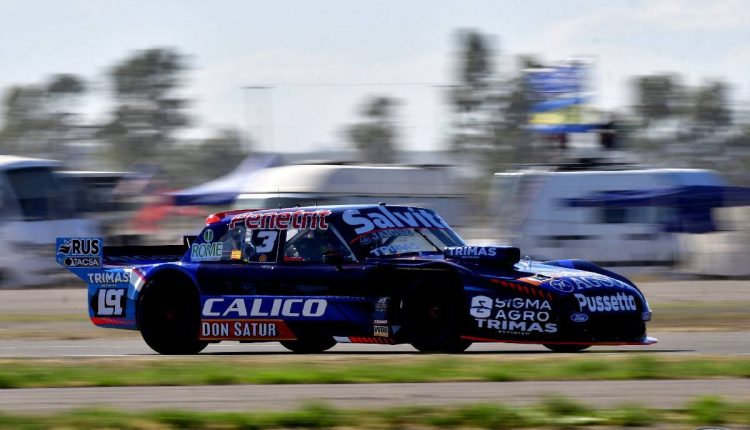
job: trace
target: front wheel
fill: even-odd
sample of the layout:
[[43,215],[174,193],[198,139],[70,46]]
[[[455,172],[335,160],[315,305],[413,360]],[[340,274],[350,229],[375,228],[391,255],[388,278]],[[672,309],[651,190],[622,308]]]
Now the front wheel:
[[138,312],[139,329],[145,342],[155,351],[161,354],[172,355],[180,355],[197,354],[207,346],[208,342],[199,340],[200,318],[200,307],[198,295],[187,286],[178,284],[170,284],[153,283],[145,289],[140,301]]
[[421,352],[459,353],[465,351],[472,343],[461,338],[461,331],[466,314],[465,299],[458,288],[445,286],[441,286],[439,280],[431,278],[417,284],[411,288],[403,303],[404,319],[411,345]]
[[281,345],[293,352],[306,354],[313,353],[319,353],[327,350],[334,346],[337,342],[330,336],[322,336],[320,337],[305,337],[291,341],[280,341]]
[[572,353],[579,352],[586,349],[592,345],[582,344],[544,344],[544,346],[552,351],[556,352],[567,353]]

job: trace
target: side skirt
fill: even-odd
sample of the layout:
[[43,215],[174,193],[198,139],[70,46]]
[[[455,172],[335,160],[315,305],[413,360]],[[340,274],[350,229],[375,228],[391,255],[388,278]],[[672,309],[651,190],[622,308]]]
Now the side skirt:
[[548,344],[571,345],[642,345],[642,346],[654,344],[658,342],[658,339],[651,337],[647,337],[642,341],[624,342],[626,341],[604,342],[591,342],[584,341],[580,342],[564,341],[532,341],[516,340],[498,339],[486,338],[471,336],[462,336],[462,339],[474,342],[514,343],[521,344]]

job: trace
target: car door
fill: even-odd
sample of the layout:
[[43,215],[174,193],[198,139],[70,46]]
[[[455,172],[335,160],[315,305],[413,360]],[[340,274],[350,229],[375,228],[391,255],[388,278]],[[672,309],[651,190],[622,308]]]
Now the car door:
[[352,251],[336,233],[333,229],[291,229],[286,232],[285,242],[275,276],[278,289],[292,295],[367,296],[371,293],[370,277],[371,267],[357,261]]
[[221,260],[203,263],[197,272],[202,293],[210,295],[277,295],[281,294],[274,278],[274,273],[276,266],[283,232],[278,230],[247,230],[243,227],[228,229],[221,239],[223,247]]
[[279,263],[274,273],[275,285],[282,294],[304,298],[321,297],[327,301],[327,311],[324,319],[314,322],[319,325],[325,325],[329,332],[333,332],[337,335],[363,336],[372,334],[372,322],[375,297],[373,293],[372,276],[373,267],[357,261],[353,253],[333,228],[328,229],[291,229],[286,231],[284,246],[280,253]]

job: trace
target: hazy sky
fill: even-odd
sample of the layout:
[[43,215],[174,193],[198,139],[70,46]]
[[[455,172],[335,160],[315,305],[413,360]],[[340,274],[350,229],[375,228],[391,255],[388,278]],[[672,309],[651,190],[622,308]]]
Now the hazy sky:
[[[192,136],[206,135],[216,127],[231,125],[252,133],[259,148],[292,151],[343,147],[342,129],[356,120],[357,109],[368,94],[385,94],[401,98],[401,140],[408,149],[442,148],[448,119],[440,86],[452,83],[454,76],[453,59],[456,29],[472,28],[494,37],[500,73],[515,68],[514,55],[529,53],[551,63],[582,55],[594,60],[595,105],[606,108],[628,105],[628,76],[657,72],[679,72],[692,84],[719,77],[733,85],[733,102],[742,107],[750,103],[750,7],[740,0],[712,1],[635,0],[497,1],[373,1],[277,1],[47,0],[0,0],[0,91],[13,84],[41,82],[53,73],[74,73],[90,80],[94,89],[85,106],[89,120],[107,117],[106,69],[136,50],[163,46],[174,47],[190,57],[191,72],[187,73],[185,95],[195,101],[191,108],[195,121]],[[241,90],[245,86],[273,86],[269,89]],[[352,85],[348,84],[399,84],[395,85]]]

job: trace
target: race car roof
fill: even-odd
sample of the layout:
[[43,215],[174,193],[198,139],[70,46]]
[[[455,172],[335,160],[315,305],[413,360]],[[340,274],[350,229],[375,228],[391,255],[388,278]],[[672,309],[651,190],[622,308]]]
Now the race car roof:
[[430,209],[416,206],[390,205],[383,203],[377,204],[336,205],[320,206],[308,206],[284,208],[252,209],[240,209],[216,213],[209,215],[206,219],[206,224],[227,223],[238,217],[251,213],[256,214],[275,213],[288,212],[292,213],[298,211],[313,212],[330,211],[330,215],[339,215],[348,210],[363,210],[374,209],[380,207],[407,209],[435,211]]

